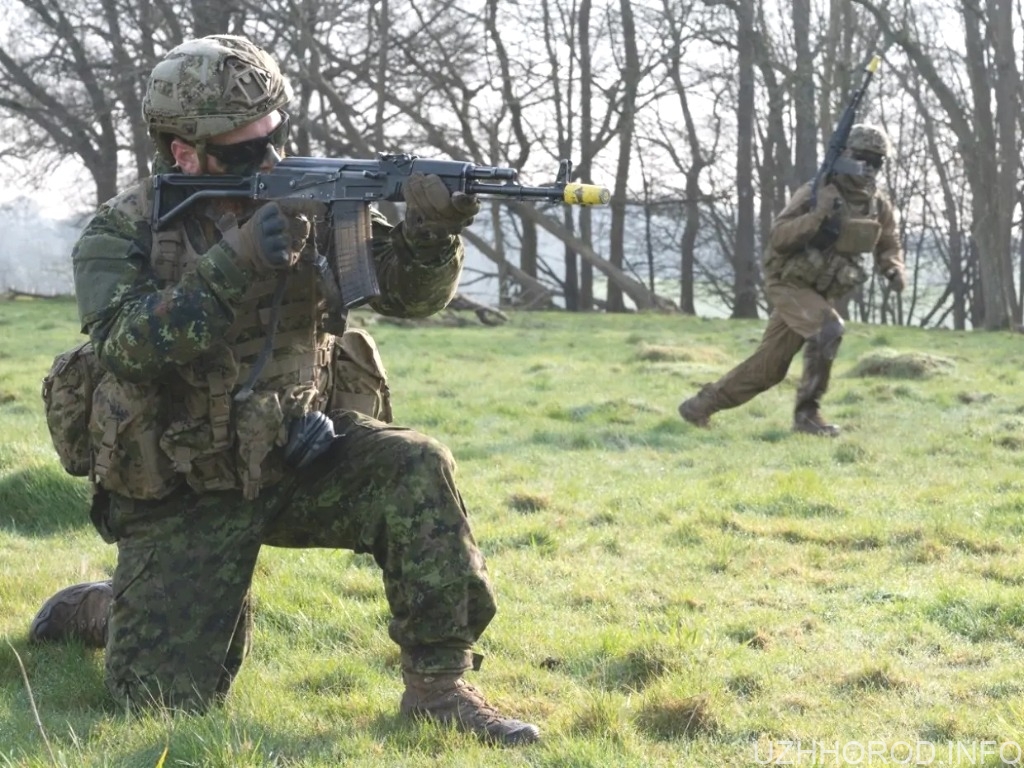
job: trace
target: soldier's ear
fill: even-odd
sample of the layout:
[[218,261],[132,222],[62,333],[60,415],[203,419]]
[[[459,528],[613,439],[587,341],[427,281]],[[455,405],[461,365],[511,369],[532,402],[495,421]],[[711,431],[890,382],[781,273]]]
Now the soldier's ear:
[[176,165],[186,174],[200,174],[200,162],[197,150],[194,146],[178,138],[173,138],[170,144],[170,149]]

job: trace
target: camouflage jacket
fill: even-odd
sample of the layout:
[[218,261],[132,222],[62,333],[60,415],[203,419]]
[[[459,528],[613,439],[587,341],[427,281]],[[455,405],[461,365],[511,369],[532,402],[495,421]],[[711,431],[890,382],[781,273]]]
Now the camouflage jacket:
[[871,252],[876,270],[883,274],[894,268],[903,269],[903,255],[892,204],[884,194],[877,192],[866,202],[856,205],[843,198],[841,205],[841,234],[836,243],[822,251],[811,246],[811,242],[825,218],[825,212],[812,210],[810,196],[811,182],[797,189],[782,212],[774,219],[764,257],[765,277],[812,288],[828,299],[841,297],[868,279],[868,269],[864,261],[864,253]]
[[[90,420],[96,480],[108,490],[135,498],[160,498],[185,481],[198,491],[240,488],[251,498],[283,472],[282,450],[289,421],[307,411],[325,409],[335,403],[334,378],[347,365],[345,347],[325,327],[325,306],[312,265],[304,261],[288,273],[283,296],[274,307],[278,275],[260,275],[240,266],[215,226],[223,211],[224,202],[202,202],[177,222],[170,232],[153,233],[151,225],[148,180],[105,203],[85,227],[72,252],[79,315],[104,374],[93,397]],[[421,318],[444,308],[455,293],[465,254],[459,237],[418,248],[405,237],[402,224],[392,226],[375,210],[372,217],[373,250],[382,294],[370,306],[384,315]],[[272,326],[272,352],[253,397],[236,403],[233,398],[265,347]],[[336,320],[330,330],[341,334]],[[375,357],[375,346],[365,357]]]
[[[148,205],[140,191],[150,184],[148,180],[105,203],[86,225],[72,252],[75,289],[82,329],[93,342],[102,365],[117,376],[132,381],[156,379],[173,366],[186,364],[210,347],[230,326],[237,306],[252,283],[253,278],[235,267],[229,255],[215,245],[219,236],[211,234],[208,226],[197,236],[198,228],[189,230],[190,238],[200,252],[207,251],[195,268],[170,285],[159,281],[151,266],[154,235],[150,226]],[[404,236],[402,223],[393,227],[378,213],[373,218],[373,248],[382,295],[370,305],[383,315],[411,318],[425,317],[444,308],[456,292],[464,257],[461,239],[456,237],[428,249],[414,247]]]

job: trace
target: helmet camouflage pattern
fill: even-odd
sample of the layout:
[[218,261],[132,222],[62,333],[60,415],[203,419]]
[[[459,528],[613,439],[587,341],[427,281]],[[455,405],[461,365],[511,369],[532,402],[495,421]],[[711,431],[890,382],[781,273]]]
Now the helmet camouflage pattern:
[[873,125],[860,123],[852,126],[846,145],[846,149],[856,152],[871,152],[887,158],[890,150],[890,142],[885,132],[880,127]]
[[246,39],[231,35],[212,35],[184,42],[175,47],[153,68],[143,102],[143,116],[160,151],[166,158],[170,158],[169,143],[172,135],[193,143],[247,125],[287,105],[292,96],[290,87],[273,58],[265,51]]

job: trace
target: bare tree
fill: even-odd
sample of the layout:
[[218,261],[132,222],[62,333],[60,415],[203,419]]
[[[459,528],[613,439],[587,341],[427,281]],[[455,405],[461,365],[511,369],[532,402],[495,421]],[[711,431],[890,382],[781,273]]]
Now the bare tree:
[[758,258],[755,246],[754,217],[753,154],[753,140],[755,113],[754,96],[754,0],[736,0],[733,9],[737,19],[738,76],[739,80],[737,111],[736,185],[737,189],[737,226],[733,261],[735,270],[733,318],[757,318],[757,292]]
[[[881,39],[887,88],[873,88],[859,118],[881,123],[896,141],[898,162],[886,167],[885,184],[898,209],[912,283],[900,301],[875,280],[841,306],[865,321],[1001,328],[1020,320],[1021,232],[1020,132],[1024,122],[1018,40],[1024,20],[1009,0],[953,0],[944,8],[934,4],[798,0],[774,5],[747,0],[538,0],[532,4],[444,0],[0,0],[9,27],[0,43],[0,127],[8,138],[0,155],[35,171],[37,182],[62,162],[82,167],[93,181],[93,203],[110,198],[122,184],[150,172],[153,148],[139,116],[147,76],[156,59],[187,37],[214,32],[243,33],[276,54],[295,89],[293,149],[303,154],[368,156],[395,150],[517,167],[525,180],[550,177],[560,158],[576,159],[574,179],[613,182],[615,206],[604,211],[493,204],[473,231],[505,295],[532,305],[584,310],[668,307],[656,292],[667,285],[687,313],[708,299],[737,318],[756,316],[763,304],[757,260],[772,218],[795,186],[810,177],[866,56]],[[959,21],[962,53],[945,43],[934,31],[949,20]],[[605,298],[595,295],[595,278],[608,287]]]
[[917,68],[937,99],[958,142],[958,151],[963,157],[972,199],[972,234],[978,250],[983,308],[982,325],[988,329],[1006,328],[1020,314],[1014,285],[1011,240],[1012,213],[1017,201],[1015,185],[1019,159],[1017,129],[1020,87],[1012,46],[1012,22],[1009,0],[985,0],[984,4],[970,0],[958,3],[964,36],[966,56],[960,63],[968,78],[968,92],[958,92],[937,68],[935,57],[923,46],[915,15],[907,8],[895,11],[870,0],[854,0],[872,14],[887,38],[901,48]]

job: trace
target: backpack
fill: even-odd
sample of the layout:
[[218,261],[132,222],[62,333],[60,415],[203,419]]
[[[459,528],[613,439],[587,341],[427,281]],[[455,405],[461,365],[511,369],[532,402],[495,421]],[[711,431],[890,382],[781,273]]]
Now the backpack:
[[49,372],[42,382],[42,396],[47,424],[54,447],[65,470],[73,476],[89,476],[92,462],[89,426],[93,392],[103,372],[95,353],[91,342],[87,341],[55,357]]

